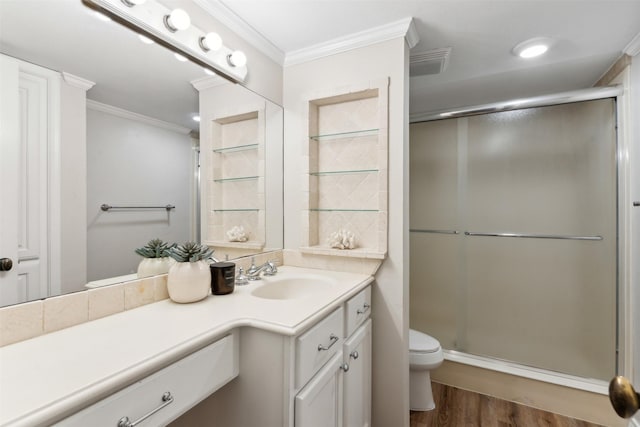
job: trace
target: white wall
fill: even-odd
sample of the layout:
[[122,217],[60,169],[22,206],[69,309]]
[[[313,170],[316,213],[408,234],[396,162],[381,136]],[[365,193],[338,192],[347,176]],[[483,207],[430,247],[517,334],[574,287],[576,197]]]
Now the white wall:
[[374,426],[400,426],[409,424],[408,377],[408,254],[408,63],[409,51],[403,37],[300,64],[284,68],[285,146],[284,170],[285,178],[285,249],[298,249],[301,241],[300,213],[302,206],[300,181],[301,169],[301,145],[305,139],[308,117],[304,117],[304,104],[305,94],[348,86],[389,77],[389,245],[388,256],[376,276],[376,283],[373,289],[373,388],[372,417]]
[[[191,139],[188,133],[180,133],[139,121],[125,118],[88,108],[87,113],[87,268],[89,281],[135,272],[141,258],[133,250],[144,245],[153,238],[160,238],[169,242],[185,243],[190,237],[190,222],[193,206],[191,187],[192,171],[192,156]],[[164,209],[102,212],[99,206],[104,203],[114,205],[160,206],[170,204],[177,206],[169,213]]]
[[62,82],[61,86],[60,149],[60,253],[61,267],[61,293],[64,294],[75,291],[82,290],[87,282],[87,253],[86,248],[87,236],[86,215],[87,207],[86,200],[87,196],[86,179],[86,89],[75,86]]

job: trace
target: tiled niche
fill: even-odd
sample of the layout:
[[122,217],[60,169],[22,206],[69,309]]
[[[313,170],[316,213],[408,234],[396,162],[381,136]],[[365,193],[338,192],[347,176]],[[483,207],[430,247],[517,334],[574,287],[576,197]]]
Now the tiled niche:
[[[265,127],[264,110],[256,110],[234,115],[216,118],[212,122],[212,145],[211,153],[206,153],[210,160],[205,163],[205,167],[211,168],[207,176],[211,179],[206,184],[205,200],[207,213],[203,243],[216,248],[261,250],[265,243],[264,144]],[[250,239],[245,242],[230,242],[226,233],[235,226],[242,226]]]
[[[308,100],[308,138],[303,142],[305,192],[303,200],[301,252],[318,254],[383,259],[387,253],[388,181],[388,79],[360,87],[351,87],[341,92],[328,94]],[[331,234],[340,230],[347,230],[355,234],[356,247],[352,249],[337,249],[330,247],[328,240]]]

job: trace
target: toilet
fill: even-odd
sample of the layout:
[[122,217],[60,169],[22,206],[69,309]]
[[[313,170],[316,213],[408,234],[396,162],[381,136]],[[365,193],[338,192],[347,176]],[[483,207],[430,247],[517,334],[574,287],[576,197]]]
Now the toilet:
[[418,331],[410,329],[409,334],[409,351],[410,373],[410,409],[414,411],[427,411],[435,408],[435,404],[431,388],[430,371],[440,366],[443,361],[443,353],[439,341],[428,335]]

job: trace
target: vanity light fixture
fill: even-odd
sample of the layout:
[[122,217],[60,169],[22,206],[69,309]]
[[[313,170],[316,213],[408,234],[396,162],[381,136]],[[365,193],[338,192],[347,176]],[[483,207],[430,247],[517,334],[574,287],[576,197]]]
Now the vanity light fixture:
[[112,18],[119,23],[125,26],[201,66],[234,83],[245,82],[247,74],[247,58],[245,54],[230,48],[224,45],[219,35],[213,32],[206,32],[191,24],[191,20],[185,9],[170,9],[159,0],[80,0],[87,6]]
[[227,61],[230,66],[235,67],[243,67],[245,66],[247,62],[247,58],[245,54],[241,51],[237,50],[227,56]]
[[189,15],[184,10],[180,9],[173,9],[170,14],[164,16],[163,20],[165,25],[168,30],[172,32],[176,32],[180,30],[185,30],[190,27],[191,21]]
[[552,39],[544,37],[536,37],[519,43],[512,49],[512,53],[517,56],[527,59],[537,57],[547,52],[553,43]]
[[215,52],[219,50],[222,46],[222,39],[217,33],[213,32],[209,32],[204,36],[200,37],[199,41],[199,45],[201,49],[205,52],[213,51]]

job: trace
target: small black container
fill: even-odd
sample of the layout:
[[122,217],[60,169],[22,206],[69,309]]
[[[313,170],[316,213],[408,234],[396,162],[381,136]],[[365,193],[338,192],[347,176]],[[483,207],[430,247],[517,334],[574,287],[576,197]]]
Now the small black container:
[[211,278],[211,287],[213,295],[225,295],[233,292],[235,283],[235,264],[231,262],[218,262],[210,264]]

